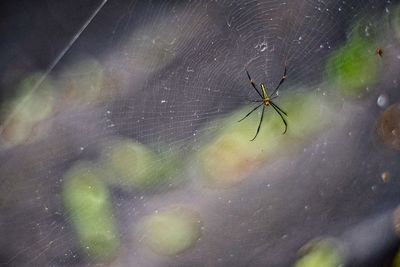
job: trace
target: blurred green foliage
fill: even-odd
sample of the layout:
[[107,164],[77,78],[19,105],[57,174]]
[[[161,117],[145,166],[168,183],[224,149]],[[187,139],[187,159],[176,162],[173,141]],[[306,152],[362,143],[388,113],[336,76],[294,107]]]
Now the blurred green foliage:
[[316,244],[312,246],[306,254],[297,261],[294,267],[338,267],[343,263],[339,252],[332,242],[328,241],[321,241]]
[[43,137],[45,135],[38,130],[41,128],[36,126],[51,116],[55,111],[54,87],[53,82],[50,78],[43,82],[42,81],[40,88],[34,92],[30,92],[41,78],[42,74],[40,73],[34,73],[21,81],[16,90],[17,95],[13,100],[5,103],[1,108],[1,117],[7,118],[3,125],[4,129],[1,133],[1,138],[7,148],[15,145],[19,145],[28,143],[32,143]]
[[278,114],[271,108],[266,108],[264,119],[259,135],[253,142],[249,140],[254,136],[261,115],[256,111],[247,119],[239,123],[238,121],[251,107],[241,110],[225,120],[216,138],[209,143],[205,144],[199,152],[198,157],[201,169],[208,184],[214,186],[230,186],[242,180],[255,168],[259,166],[268,160],[275,159],[281,155],[287,155],[295,149],[300,147],[303,142],[309,139],[318,132],[327,127],[332,123],[335,115],[335,108],[332,99],[314,94],[298,92],[287,95],[279,104],[288,114],[288,129],[287,133],[283,135],[284,126],[282,121]]
[[327,79],[331,86],[342,94],[346,96],[356,97],[361,96],[373,89],[372,86],[377,83],[378,77],[379,64],[381,59],[376,53],[377,45],[374,38],[377,35],[376,30],[373,26],[367,23],[359,22],[354,29],[347,43],[345,44],[331,55],[327,61],[326,68]]
[[180,166],[179,161],[177,156],[171,153],[166,153],[159,155],[155,153],[145,146],[131,140],[126,139],[113,142],[107,149],[103,151],[103,175],[108,183],[115,186],[143,189],[153,189],[155,186],[168,183],[172,183],[176,181],[177,169]]
[[81,244],[82,250],[95,260],[107,260],[115,257],[118,252],[120,242],[117,229],[116,222],[112,213],[111,202],[107,188],[99,177],[97,168],[92,167],[87,163],[80,163],[68,171],[64,176],[63,195],[64,203]]
[[181,253],[194,245],[201,236],[201,223],[199,214],[191,209],[183,207],[174,207],[144,218],[142,222],[142,231],[141,235],[145,243],[155,252],[165,255],[175,255]]

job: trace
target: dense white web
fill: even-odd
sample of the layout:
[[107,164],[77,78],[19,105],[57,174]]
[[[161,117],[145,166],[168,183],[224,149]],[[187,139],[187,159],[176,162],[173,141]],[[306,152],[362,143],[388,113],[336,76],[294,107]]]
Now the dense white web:
[[[368,209],[383,210],[376,202],[382,201],[384,207],[393,206],[393,196],[398,190],[375,192],[369,181],[361,179],[360,175],[373,175],[382,168],[398,170],[389,159],[385,167],[380,159],[387,152],[366,150],[366,143],[376,142],[367,126],[379,111],[373,109],[366,116],[362,105],[354,107],[341,98],[344,114],[356,117],[352,130],[335,131],[313,136],[301,149],[305,154],[292,157],[279,149],[278,160],[260,164],[245,182],[228,188],[208,188],[199,181],[198,153],[222,131],[227,119],[248,104],[247,100],[258,98],[246,75],[246,68],[257,85],[264,81],[270,90],[278,85],[286,65],[288,78],[280,88],[277,103],[291,93],[329,95],[324,86],[326,61],[333,52],[345,43],[355,24],[360,20],[369,25],[383,16],[389,20],[395,1],[352,0],[340,1],[327,0],[161,1],[108,1],[85,1],[84,21],[74,22],[77,26],[69,40],[63,44],[58,53],[27,90],[27,95],[17,105],[23,106],[51,82],[57,103],[51,114],[30,130],[35,137],[9,145],[4,137],[0,154],[0,232],[3,239],[0,243],[0,266],[82,266],[95,264],[81,247],[63,196],[66,174],[77,162],[89,162],[93,168],[103,167],[113,160],[116,165],[132,165],[135,159],[107,158],[114,144],[121,140],[128,140],[146,148],[156,156],[140,164],[140,174],[160,170],[167,165],[174,170],[167,173],[167,180],[149,189],[139,186],[128,187],[120,177],[106,186],[110,193],[110,205],[118,234],[122,248],[108,266],[287,266],[295,260],[297,251],[304,242],[318,235],[340,232],[344,227],[362,219]],[[167,207],[182,204],[192,207],[199,215],[202,226],[202,237],[188,252],[172,257],[153,255],[137,241],[135,225],[146,215],[157,213]],[[68,23],[68,19],[57,5],[49,3],[44,9],[59,20]],[[16,110],[3,113],[2,134],[15,122],[11,117]],[[362,199],[352,199],[354,193],[365,194],[362,207],[358,206]],[[342,201],[355,202],[347,208],[340,208]],[[353,123],[340,121],[336,128]],[[268,121],[263,121],[262,130],[268,129]],[[346,153],[349,147],[361,153]],[[371,106],[371,101],[363,100],[366,106]],[[251,126],[256,130],[258,119]],[[96,76],[102,78],[99,86]],[[239,114],[235,122],[245,114]],[[363,30],[368,34],[368,25]],[[346,216],[349,220],[338,220]],[[364,158],[370,152],[373,156]]]
[[[207,3],[163,4],[157,7],[157,16],[153,14],[155,6],[150,5],[132,10],[129,18],[139,20],[132,22],[135,28],[131,29],[134,46],[130,43],[123,46],[117,45],[118,49],[113,53],[122,55],[116,59],[117,71],[122,67],[117,65],[120,58],[127,63],[136,64],[135,68],[141,69],[140,83],[132,79],[125,97],[114,105],[112,112],[117,121],[116,125],[124,134],[152,142],[161,138],[166,143],[176,142],[181,143],[183,138],[188,138],[197,130],[206,130],[203,124],[239,107],[246,99],[255,95],[248,83],[244,70],[246,66],[257,83],[265,81],[269,87],[274,87],[281,78],[285,62],[288,67],[289,82],[299,87],[303,84],[317,84],[322,74],[321,69],[329,52],[344,40],[346,23],[350,23],[355,16],[361,16],[361,10],[366,8],[365,3],[358,2],[312,1],[266,1],[218,2]],[[145,52],[160,54],[146,58]],[[378,8],[372,4],[367,8],[372,11]],[[137,18],[136,12],[149,15]]]

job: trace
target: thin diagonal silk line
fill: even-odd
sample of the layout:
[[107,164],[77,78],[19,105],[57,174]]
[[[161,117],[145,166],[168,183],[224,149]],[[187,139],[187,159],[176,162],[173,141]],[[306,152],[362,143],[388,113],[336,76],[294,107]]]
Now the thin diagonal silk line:
[[96,8],[91,15],[85,22],[82,26],[65,47],[59,54],[52,63],[47,69],[46,71],[34,85],[32,88],[18,104],[16,108],[7,117],[2,125],[0,125],[0,135],[2,134],[5,128],[15,115],[23,106],[27,101],[32,94],[38,89],[47,77],[52,71],[55,67],[70,49],[72,46],[88,26],[103,7],[107,2],[109,0],[103,0],[97,8]]

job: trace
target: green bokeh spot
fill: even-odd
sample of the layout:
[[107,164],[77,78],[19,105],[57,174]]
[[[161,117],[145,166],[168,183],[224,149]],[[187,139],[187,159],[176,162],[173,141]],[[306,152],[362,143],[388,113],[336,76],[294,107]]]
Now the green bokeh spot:
[[340,254],[336,247],[332,243],[328,241],[321,241],[312,247],[309,252],[297,261],[294,267],[336,267],[343,266],[341,261],[342,261]]
[[376,48],[373,43],[361,37],[355,36],[347,44],[334,53],[328,60],[326,69],[327,71],[328,79],[334,88],[346,96],[354,96],[352,97],[361,96],[367,92],[367,88],[372,89],[371,87],[377,82],[378,66],[380,58],[375,53]]
[[148,217],[143,221],[143,235],[145,243],[154,251],[157,253],[165,255],[175,255],[181,253],[194,245],[201,235],[201,224],[199,214],[191,210],[180,207],[176,207]]
[[109,194],[106,187],[98,176],[97,170],[86,163],[80,163],[69,170],[64,177],[63,194],[64,204],[67,210],[80,242],[82,250],[87,253],[90,258],[101,261],[109,259],[113,257],[117,254],[120,243],[117,230],[116,223],[113,216]]
[[176,177],[177,169],[180,165],[178,156],[171,153],[166,153],[161,156],[155,153],[145,146],[139,143],[134,142],[130,140],[121,140],[113,143],[104,153],[104,162],[103,175],[107,182],[115,186],[145,189],[151,189],[159,185],[173,182],[171,177]]

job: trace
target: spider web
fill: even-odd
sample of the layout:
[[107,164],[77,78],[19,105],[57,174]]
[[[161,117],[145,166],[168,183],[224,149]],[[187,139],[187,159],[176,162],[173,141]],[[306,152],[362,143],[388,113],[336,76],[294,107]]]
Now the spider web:
[[[67,214],[63,207],[61,193],[64,173],[77,161],[86,160],[97,162],[101,150],[116,139],[127,138],[145,145],[159,155],[169,155],[170,151],[189,157],[200,150],[205,140],[212,139],[222,126],[218,122],[246,105],[246,100],[257,98],[245,74],[245,67],[257,83],[266,82],[268,88],[276,88],[286,64],[289,78],[280,88],[280,95],[303,88],[316,92],[323,79],[323,70],[328,56],[345,41],[352,24],[361,19],[372,20],[387,13],[395,1],[330,1],[326,0],[256,1],[132,1],[86,1],[68,6],[47,3],[31,9],[35,15],[52,14],[47,23],[54,23],[53,33],[60,27],[66,27],[64,38],[49,37],[50,41],[41,43],[45,37],[40,28],[32,26],[32,31],[41,38],[35,40],[34,52],[21,48],[37,70],[44,70],[38,83],[30,88],[29,94],[35,95],[46,81],[92,76],[92,72],[76,72],[71,66],[89,58],[107,77],[105,89],[96,93],[96,99],[71,107],[63,107],[45,123],[46,133],[44,138],[32,144],[1,149],[1,221],[0,263],[6,266],[82,266],[89,263],[82,257]],[[121,266],[190,266],[202,264],[209,266],[289,266],[302,242],[319,234],[336,231],[361,219],[371,206],[377,211],[393,204],[392,197],[397,191],[383,191],[364,200],[361,209],[359,199],[346,210],[329,204],[339,191],[342,199],[352,201],[350,192],[361,192],[371,184],[359,178],[350,183],[345,178],[359,175],[358,171],[342,168],[335,175],[345,177],[335,181],[328,175],[347,159],[349,165],[360,161],[377,162],[362,169],[372,172],[380,167],[382,153],[363,159],[362,153],[319,165],[315,163],[322,153],[325,158],[346,154],[346,144],[364,153],[365,145],[355,137],[342,140],[327,135],[314,140],[308,149],[311,154],[297,159],[283,159],[259,171],[246,183],[228,190],[212,190],[205,195],[190,182],[172,191],[168,185],[161,185],[154,193],[139,189],[132,192],[113,191],[113,204],[121,236],[131,236],[131,228],[140,217],[168,205],[187,203],[201,210],[205,228],[201,242],[189,253],[176,258],[152,257],[144,252],[128,237],[121,239],[124,252],[114,264]],[[38,63],[37,46],[44,51],[54,45],[57,52],[49,52],[44,63]],[[312,207],[316,200],[311,194],[317,194],[321,203],[308,215],[300,216],[300,207]],[[188,176],[197,169],[188,167],[177,170],[180,176]],[[161,159],[146,164],[145,169],[158,169]],[[12,33],[8,33],[5,44],[14,42]],[[365,142],[370,141],[370,133],[361,132]],[[337,225],[326,226],[330,218],[337,219]],[[360,125],[366,125],[369,118],[361,116]],[[276,179],[265,179],[265,174],[270,171]],[[340,221],[336,218],[349,215],[348,220]],[[1,57],[10,58],[3,51]],[[15,68],[5,64],[4,69]],[[379,199],[381,206],[375,206]]]

